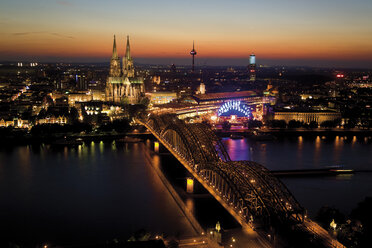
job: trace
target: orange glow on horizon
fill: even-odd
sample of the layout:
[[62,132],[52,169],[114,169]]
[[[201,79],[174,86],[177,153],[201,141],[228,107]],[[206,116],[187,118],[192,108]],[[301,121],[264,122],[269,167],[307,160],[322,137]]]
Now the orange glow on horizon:
[[[338,44],[334,41],[323,42],[315,43],[304,38],[282,39],[278,38],[277,40],[267,39],[247,40],[219,39],[215,40],[202,37],[204,39],[196,40],[195,44],[195,48],[198,53],[197,58],[248,58],[251,52],[255,52],[259,58],[266,59],[355,59],[363,60],[372,58],[372,47],[344,44]],[[76,38],[54,37],[47,34],[36,34],[32,36],[19,37],[9,36],[4,39],[0,40],[1,53],[17,56],[33,56],[37,57],[41,56],[68,57],[105,58],[110,59],[112,51],[112,36],[97,36],[92,34],[85,36],[80,36]],[[133,58],[186,58],[190,57],[189,53],[192,48],[192,40],[180,39],[168,40],[159,38],[148,41],[151,37],[140,36],[131,38],[131,47]],[[125,40],[124,35],[117,37],[117,45],[120,56],[123,56],[125,49]]]

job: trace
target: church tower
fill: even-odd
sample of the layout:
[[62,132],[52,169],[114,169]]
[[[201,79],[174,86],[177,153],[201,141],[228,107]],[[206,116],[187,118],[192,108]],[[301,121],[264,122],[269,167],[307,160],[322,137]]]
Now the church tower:
[[116,39],[114,34],[113,51],[113,52],[110,63],[110,68],[109,77],[119,77],[121,76],[120,59],[117,52],[116,43]]
[[127,43],[125,56],[123,59],[123,77],[133,78],[134,76],[134,71],[133,60],[130,53],[130,47],[129,36],[127,36]]
[[117,52],[116,43],[116,39],[114,35],[113,52],[110,63],[110,68],[109,75],[106,82],[106,90],[105,88],[106,101],[118,103],[122,104],[129,101],[129,103],[134,104],[138,103],[141,97],[144,97],[144,84],[143,79],[139,77],[135,77],[134,71],[133,60],[130,53],[129,35],[127,38],[127,45],[126,50],[125,57],[123,57],[123,63],[122,68],[120,64],[120,59]]

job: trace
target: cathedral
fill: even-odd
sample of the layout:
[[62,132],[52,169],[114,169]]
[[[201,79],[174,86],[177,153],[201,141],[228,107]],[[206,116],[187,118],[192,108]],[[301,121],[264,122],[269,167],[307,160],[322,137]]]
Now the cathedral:
[[114,35],[113,52],[110,63],[110,67],[109,76],[106,83],[106,101],[109,101],[119,103],[129,103],[133,104],[138,103],[140,97],[144,95],[144,84],[142,78],[135,77],[135,73],[133,64],[133,60],[130,53],[130,49],[129,36],[127,36],[127,43],[126,52],[124,57],[122,61],[122,66],[121,68],[120,58],[118,55],[116,45],[116,39]]

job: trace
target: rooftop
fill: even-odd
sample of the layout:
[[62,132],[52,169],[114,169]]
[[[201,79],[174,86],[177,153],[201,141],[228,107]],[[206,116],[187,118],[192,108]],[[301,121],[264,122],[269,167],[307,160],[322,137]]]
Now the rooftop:
[[257,96],[256,92],[252,91],[241,91],[237,92],[231,92],[213,93],[203,94],[193,95],[193,97],[196,101],[200,102],[200,101],[219,100],[231,99],[238,98],[243,98]]

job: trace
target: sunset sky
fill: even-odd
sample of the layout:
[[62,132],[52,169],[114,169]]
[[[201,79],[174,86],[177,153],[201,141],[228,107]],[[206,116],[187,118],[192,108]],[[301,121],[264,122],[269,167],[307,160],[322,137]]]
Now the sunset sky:
[[109,60],[112,50],[112,35],[116,34],[120,55],[124,54],[125,36],[130,35],[133,55],[136,61],[143,63],[188,63],[189,53],[194,39],[198,54],[196,59],[199,64],[243,65],[248,63],[249,54],[253,52],[257,55],[257,62],[280,65],[291,65],[296,64],[318,66],[364,67],[372,68],[372,0],[258,0],[254,1],[246,0],[157,0],[134,0],[130,1],[116,0],[66,0],[2,0],[0,4],[0,61],[8,60],[12,61],[25,60],[43,61],[102,62]]

